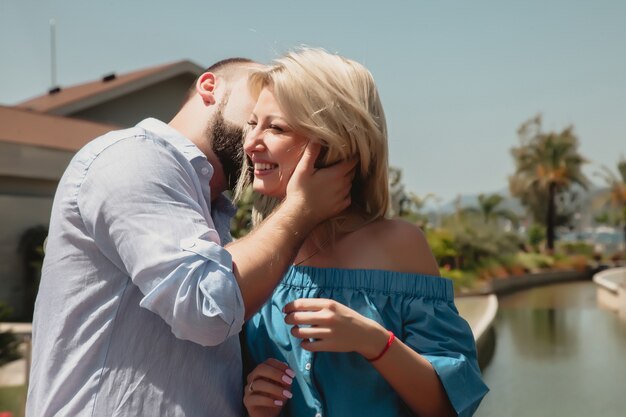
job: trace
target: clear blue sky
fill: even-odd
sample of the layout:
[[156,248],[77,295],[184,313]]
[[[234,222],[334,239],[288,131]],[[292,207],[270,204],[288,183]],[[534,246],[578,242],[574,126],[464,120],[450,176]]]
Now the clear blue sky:
[[301,44],[320,46],[364,63],[376,77],[390,125],[390,163],[403,169],[405,186],[418,194],[432,192],[447,200],[457,195],[496,191],[507,187],[507,177],[514,171],[509,149],[517,143],[516,130],[523,121],[541,111],[547,130],[559,130],[574,123],[584,153],[592,162],[586,172],[590,174],[604,164],[614,168],[621,154],[626,152],[626,1],[528,0],[522,2],[492,1],[315,1],[243,0],[158,2],[145,0],[0,0],[0,104],[13,104],[45,92],[50,84],[49,19],[57,19],[58,84],[64,86],[90,81],[110,72],[120,73],[187,58],[205,67],[220,58],[238,55],[266,62],[288,49]]

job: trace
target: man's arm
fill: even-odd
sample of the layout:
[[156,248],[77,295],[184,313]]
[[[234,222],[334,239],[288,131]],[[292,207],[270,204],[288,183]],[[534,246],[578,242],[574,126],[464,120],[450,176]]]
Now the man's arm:
[[[140,306],[160,316],[169,326],[176,337],[207,346],[219,344],[241,330],[245,309],[240,291],[232,270],[231,256],[219,243],[219,236],[207,219],[209,213],[201,204],[203,197],[196,183],[196,173],[184,156],[175,152],[164,142],[141,136],[123,138],[107,148],[91,163],[81,184],[77,184],[77,205],[86,231],[103,256],[128,276],[143,295]],[[103,275],[102,280],[111,278]]]
[[339,213],[350,205],[350,192],[355,162],[346,162],[327,168],[316,170],[314,164],[320,148],[317,144],[309,143],[288,184],[286,198],[279,208],[249,235],[227,246],[227,250],[232,254],[234,270],[244,301],[246,319],[252,316],[264,303],[280,280],[306,238],[319,223]]
[[[305,164],[310,156],[304,158],[289,186],[288,197],[278,212],[250,236],[229,247],[230,252],[218,245],[218,234],[207,222],[193,185],[193,170],[185,165],[184,156],[176,157],[166,146],[141,137],[123,139],[104,151],[90,166],[84,181],[77,189],[78,209],[86,229],[104,256],[128,275],[144,295],[140,305],[158,315],[167,323],[178,338],[204,345],[216,345],[240,331],[245,313],[249,316],[260,307],[278,282],[306,235],[319,221],[346,206],[330,198],[324,183],[333,172],[315,171]],[[349,189],[349,180],[344,180],[345,190]],[[337,184],[330,184],[330,189],[337,191]]]

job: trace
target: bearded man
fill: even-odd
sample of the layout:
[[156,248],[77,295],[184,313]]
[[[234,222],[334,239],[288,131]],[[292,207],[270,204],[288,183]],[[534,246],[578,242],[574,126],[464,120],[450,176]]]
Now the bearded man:
[[181,109],[168,124],[155,119],[146,119],[133,128],[111,132],[90,142],[74,156],[59,184],[53,206],[45,257],[33,324],[33,359],[27,401],[27,415],[34,417],[69,416],[148,416],[152,417],[213,416],[242,416],[242,372],[238,335],[244,321],[264,303],[292,261],[303,239],[318,224],[348,206],[352,163],[318,170],[313,167],[319,150],[309,145],[295,170],[284,204],[251,235],[230,244],[229,223],[235,209],[223,194],[236,179],[241,165],[242,129],[254,105],[247,87],[248,73],[260,65],[246,59],[236,58],[217,62],[197,79]]

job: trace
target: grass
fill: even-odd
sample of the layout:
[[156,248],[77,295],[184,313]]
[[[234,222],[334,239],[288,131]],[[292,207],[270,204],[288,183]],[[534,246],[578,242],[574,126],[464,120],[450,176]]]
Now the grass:
[[26,395],[26,386],[7,386],[5,387],[0,387],[0,413],[8,411],[13,413],[13,417],[22,417],[23,415],[24,403]]

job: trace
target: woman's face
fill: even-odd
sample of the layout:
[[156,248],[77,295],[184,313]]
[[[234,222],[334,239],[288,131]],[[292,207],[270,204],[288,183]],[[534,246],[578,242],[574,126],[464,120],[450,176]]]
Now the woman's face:
[[307,142],[306,138],[302,135],[293,131],[286,121],[282,110],[275,99],[271,88],[265,87],[260,94],[248,122],[251,129],[244,139],[244,150],[251,161],[254,169],[253,191],[272,197],[285,198],[287,184],[302,154]]

